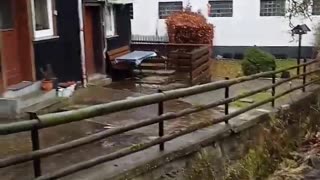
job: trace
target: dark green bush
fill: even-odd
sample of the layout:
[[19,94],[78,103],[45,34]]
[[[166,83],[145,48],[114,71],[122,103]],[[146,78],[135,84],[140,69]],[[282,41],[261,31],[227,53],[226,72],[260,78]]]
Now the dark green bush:
[[275,57],[272,55],[257,48],[251,48],[246,51],[244,59],[242,63],[242,70],[244,75],[250,75],[255,74],[261,72],[272,71],[272,69],[276,67]]

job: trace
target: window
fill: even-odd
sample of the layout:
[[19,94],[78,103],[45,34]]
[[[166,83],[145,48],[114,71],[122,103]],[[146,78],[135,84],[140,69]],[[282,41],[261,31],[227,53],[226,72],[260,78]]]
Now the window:
[[35,38],[40,38],[44,37],[53,36],[54,35],[53,22],[52,3],[52,0],[32,0],[31,3],[32,1],[33,25]]
[[13,22],[12,11],[12,7],[11,0],[0,0],[0,29],[9,29],[13,28]]
[[318,0],[313,0],[312,9],[312,15],[320,15],[320,1]]
[[165,19],[170,15],[173,13],[178,12],[183,10],[183,3],[181,2],[159,2],[159,19]]
[[232,17],[233,13],[233,0],[211,0],[213,1],[209,1],[210,7],[209,16],[212,17]]
[[129,7],[130,19],[134,19],[133,5],[132,3],[128,5],[130,6]]
[[114,7],[111,5],[107,5],[106,8],[106,35],[107,37],[114,36],[116,35],[115,24],[115,14]]
[[285,0],[261,0],[260,7],[260,16],[284,16],[285,14]]

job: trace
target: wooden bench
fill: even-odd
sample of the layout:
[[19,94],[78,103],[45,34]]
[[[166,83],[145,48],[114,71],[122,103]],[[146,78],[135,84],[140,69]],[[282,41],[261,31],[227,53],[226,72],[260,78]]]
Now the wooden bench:
[[118,48],[107,52],[107,54],[112,65],[112,68],[122,70],[126,70],[130,68],[129,64],[125,63],[117,63],[116,65],[115,60],[116,58],[127,54],[131,52],[129,46],[125,46]]

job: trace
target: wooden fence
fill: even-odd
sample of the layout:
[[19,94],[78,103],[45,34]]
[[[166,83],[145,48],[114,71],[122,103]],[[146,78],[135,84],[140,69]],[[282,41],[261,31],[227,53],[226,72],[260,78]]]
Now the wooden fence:
[[[313,69],[308,72],[306,67],[319,61],[314,61],[306,62],[303,64],[289,68],[247,76],[229,80],[216,82],[194,86],[187,88],[172,90],[124,100],[116,101],[110,103],[97,105],[76,110],[49,114],[38,116],[32,113],[31,120],[23,121],[0,125],[0,135],[5,135],[28,131],[31,131],[32,138],[33,151],[0,159],[0,168],[14,165],[30,161],[33,161],[35,175],[36,179],[41,180],[57,179],[100,164],[143,150],[159,144],[160,151],[165,151],[165,142],[169,141],[178,137],[221,122],[227,123],[230,119],[267,103],[275,104],[275,100],[287,94],[300,89],[304,92],[306,87],[320,81],[319,77],[307,81],[310,75],[320,72],[319,68]],[[152,104],[158,104],[158,112],[154,117],[142,120],[136,123],[126,125],[121,127],[103,131],[64,143],[43,149],[39,149],[39,135],[38,130],[68,123],[80,121],[98,116],[105,115],[115,112],[146,106]],[[159,133],[159,138],[134,146],[127,147],[112,153],[96,157],[92,159],[71,165],[54,172],[50,172],[43,175],[41,172],[41,158],[45,157],[98,141],[105,138],[154,124],[159,123],[158,129]],[[163,114],[163,106],[166,101],[216,90],[224,88],[226,92],[226,98],[204,105],[191,107],[180,111]],[[191,125],[188,128],[166,134],[165,135],[163,130],[165,121],[191,114],[219,106],[220,105],[225,105],[225,116],[221,116]],[[272,84],[231,97],[229,97],[229,87],[233,85],[267,76],[272,76]],[[272,88],[271,97],[259,102],[254,103],[246,107],[233,112],[229,113],[228,108],[229,103],[263,92]],[[283,79],[276,82],[275,79],[276,75],[288,70],[300,68],[303,67],[303,73],[287,79]],[[296,86],[282,92],[276,92],[276,88],[280,85],[302,77],[301,85]]]
[[210,58],[210,52],[207,46],[202,46],[204,47],[199,47],[187,52],[177,50],[169,52],[168,59],[169,57],[169,62],[170,62],[175,65],[174,66],[176,70],[178,79],[185,80],[187,80],[190,85],[196,85],[210,82],[211,78],[210,67],[211,63]]
[[[156,51],[160,56],[167,57],[167,59],[162,59],[162,61],[166,61],[167,67],[168,69],[172,69],[176,70],[175,80],[189,85],[196,85],[210,82],[211,78],[210,73],[210,66],[211,60],[210,62],[211,50],[211,46],[204,44],[183,44],[167,43],[163,43],[147,44],[141,43],[139,44],[131,44],[132,50],[145,50]],[[157,62],[157,60],[153,58],[152,62]]]

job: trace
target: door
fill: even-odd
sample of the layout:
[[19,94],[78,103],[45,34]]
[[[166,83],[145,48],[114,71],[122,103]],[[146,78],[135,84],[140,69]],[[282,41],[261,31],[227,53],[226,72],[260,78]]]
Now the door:
[[84,30],[85,40],[86,63],[87,74],[90,75],[88,76],[98,73],[103,73],[103,61],[102,47],[103,41],[102,30],[101,15],[100,6],[85,6]]
[[2,32],[2,53],[3,61],[1,62],[5,63],[5,69],[6,81],[8,86],[21,82],[23,78],[22,75],[22,70],[20,65],[19,58],[18,54],[19,54],[18,48],[17,35],[17,31],[14,29],[10,29],[12,30],[7,30]]
[[[29,22],[27,16],[28,18],[28,0],[6,0],[1,3],[8,2],[5,7],[4,4],[0,4],[2,8],[11,9],[3,12],[7,12],[7,14],[2,15],[11,23],[4,28],[0,30],[0,43],[1,49],[0,56],[0,72],[1,78],[0,82],[2,86],[2,90],[12,85],[17,84],[23,81],[31,81],[34,79],[33,74],[32,44],[30,33],[30,28],[28,25]],[[4,9],[0,9],[0,11]]]

